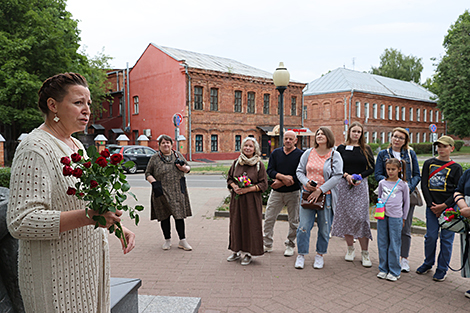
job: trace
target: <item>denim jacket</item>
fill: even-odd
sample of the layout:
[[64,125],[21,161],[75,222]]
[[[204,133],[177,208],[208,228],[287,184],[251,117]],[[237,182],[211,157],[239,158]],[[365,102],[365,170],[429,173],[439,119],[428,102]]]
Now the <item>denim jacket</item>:
[[[417,186],[421,179],[419,166],[416,154],[413,150],[409,149],[401,149],[401,159],[405,161],[406,165],[406,178],[410,192],[410,193],[414,191],[415,187]],[[377,182],[381,181],[382,179],[386,178],[386,174],[385,163],[389,158],[394,158],[391,146],[390,148],[379,151],[376,161],[375,170],[375,178]],[[412,163],[412,169],[410,168]],[[409,159],[411,155],[411,160]]]

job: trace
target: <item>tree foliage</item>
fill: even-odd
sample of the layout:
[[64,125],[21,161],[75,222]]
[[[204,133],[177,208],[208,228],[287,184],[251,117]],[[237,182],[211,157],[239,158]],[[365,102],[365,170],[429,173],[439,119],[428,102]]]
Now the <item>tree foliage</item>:
[[[1,0],[0,5],[0,112],[2,118],[0,122],[0,129],[7,142],[14,140],[23,132],[28,132],[42,123],[43,119],[37,107],[37,93],[44,80],[58,73],[73,71],[82,73],[89,81],[92,98],[100,99],[105,91],[103,84],[105,77],[103,69],[109,67],[107,62],[110,58],[99,54],[95,59],[91,59],[85,55],[78,52],[80,39],[76,21],[66,9],[66,0]],[[99,104],[99,100],[94,103]]]
[[391,48],[387,48],[380,57],[380,63],[379,67],[372,67],[370,73],[406,81],[412,81],[416,83],[420,82],[421,73],[423,69],[422,58],[419,58],[412,55],[406,56],[398,50]]
[[443,113],[447,124],[449,133],[462,137],[470,136],[470,129],[468,125],[470,121],[470,12],[466,10],[449,29],[447,34],[444,39],[443,45],[445,49],[445,53],[437,67],[435,78],[438,98],[438,106]]

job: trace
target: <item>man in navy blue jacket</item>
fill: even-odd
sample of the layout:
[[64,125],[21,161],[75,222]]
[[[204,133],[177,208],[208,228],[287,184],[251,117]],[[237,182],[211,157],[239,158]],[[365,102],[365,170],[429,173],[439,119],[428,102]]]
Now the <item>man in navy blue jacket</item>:
[[273,179],[272,188],[268,201],[265,214],[264,233],[264,246],[265,252],[272,252],[273,248],[273,232],[274,224],[283,207],[287,206],[289,226],[288,236],[285,242],[286,248],[284,255],[289,256],[294,255],[295,248],[296,232],[299,220],[300,191],[301,185],[296,176],[296,170],[303,152],[295,146],[297,142],[297,137],[294,131],[287,131],[284,135],[284,146],[276,149],[272,153],[270,157],[267,172],[268,176]]

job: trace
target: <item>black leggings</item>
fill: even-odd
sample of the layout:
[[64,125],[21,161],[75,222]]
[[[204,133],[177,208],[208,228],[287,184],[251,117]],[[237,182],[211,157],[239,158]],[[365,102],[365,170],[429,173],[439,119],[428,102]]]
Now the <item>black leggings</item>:
[[[171,233],[170,216],[166,219],[161,221],[161,228],[163,232],[165,239],[170,239],[171,237]],[[180,240],[185,239],[185,230],[184,219],[175,219],[175,226]]]

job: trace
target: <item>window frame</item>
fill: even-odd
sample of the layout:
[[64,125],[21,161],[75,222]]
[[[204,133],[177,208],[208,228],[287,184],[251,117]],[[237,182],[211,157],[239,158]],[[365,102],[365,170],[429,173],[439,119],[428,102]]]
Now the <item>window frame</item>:
[[[200,111],[203,110],[203,87],[201,86],[194,86],[194,102],[193,109],[196,110]],[[200,94],[195,90],[200,90]]]
[[203,145],[203,135],[199,134],[196,134],[195,137],[195,152],[198,153],[204,152]]
[[210,88],[210,111],[218,111],[218,88]]

